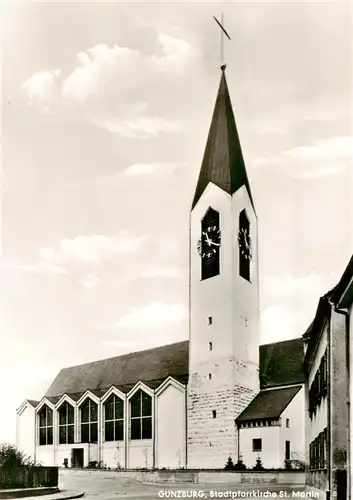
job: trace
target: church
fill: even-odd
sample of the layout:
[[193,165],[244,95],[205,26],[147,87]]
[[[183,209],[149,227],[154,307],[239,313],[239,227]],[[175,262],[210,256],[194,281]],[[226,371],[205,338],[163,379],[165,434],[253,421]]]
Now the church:
[[230,456],[235,464],[240,458],[248,468],[252,468],[259,457],[266,468],[284,468],[286,461],[305,460],[305,400],[303,363],[304,341],[300,338],[260,346],[259,289],[258,220],[245,165],[223,65],[219,87],[206,146],[190,212],[189,245],[189,340],[62,369],[40,401],[26,400],[17,411],[17,446],[43,465],[86,467],[98,464],[111,468],[152,468],[223,469]]

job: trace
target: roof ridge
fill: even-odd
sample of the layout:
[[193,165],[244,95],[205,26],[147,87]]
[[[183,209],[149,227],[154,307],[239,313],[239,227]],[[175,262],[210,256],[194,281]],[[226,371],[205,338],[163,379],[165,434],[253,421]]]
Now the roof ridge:
[[146,353],[150,351],[154,351],[167,348],[178,345],[183,344],[188,344],[190,340],[183,340],[185,341],[180,341],[169,344],[153,347],[146,349],[139,350],[126,353],[115,356],[110,356],[112,357],[98,359],[87,362],[74,365],[67,366],[62,368],[61,371],[63,370],[67,370],[71,368],[75,368],[77,367],[89,365],[101,362],[130,356],[135,355],[141,353]]

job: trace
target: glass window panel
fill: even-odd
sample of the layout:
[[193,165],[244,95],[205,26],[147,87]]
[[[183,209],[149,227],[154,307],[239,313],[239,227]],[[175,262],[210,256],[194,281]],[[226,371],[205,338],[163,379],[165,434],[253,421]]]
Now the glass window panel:
[[46,408],[43,408],[39,414],[39,426],[42,427],[46,426]]
[[74,425],[70,425],[67,427],[68,443],[74,443]]
[[73,424],[74,422],[74,409],[69,403],[67,407],[68,409],[67,415],[68,413],[67,422],[69,424]]
[[131,400],[131,417],[139,417],[141,414],[141,394],[139,391],[138,393],[134,395],[134,396]]
[[63,403],[65,404],[61,406],[59,410],[59,425],[61,425],[66,424],[67,410],[67,403]]
[[45,428],[41,428],[39,431],[39,444],[41,445],[45,445],[46,443],[46,430]]
[[88,402],[86,402],[81,408],[81,422],[88,422],[89,420],[89,409]]
[[114,441],[114,422],[110,421],[112,422],[106,422],[105,425],[105,441]]
[[91,426],[91,432],[90,441],[93,442],[97,442],[98,438],[98,427],[97,423],[90,424]]
[[142,416],[151,416],[152,414],[152,398],[148,395],[144,393],[143,392],[142,399]]
[[114,416],[114,403],[112,399],[108,399],[110,400],[105,404],[105,420],[113,420]]
[[117,420],[119,421],[115,421],[115,440],[118,441],[122,441],[124,438],[124,429],[123,420]]
[[141,439],[141,419],[139,418],[135,419],[131,419],[131,439]]
[[49,426],[53,425],[53,411],[51,409],[47,408],[47,425]]
[[117,397],[116,396],[115,405],[115,418],[118,419],[122,419],[124,416],[124,401]]
[[53,429],[52,427],[48,427],[47,430],[47,443],[48,445],[52,445],[53,443]]
[[142,418],[142,439],[151,439],[152,437],[152,417]]
[[59,444],[65,444],[67,442],[66,439],[67,427],[65,426],[61,427],[59,427]]
[[90,415],[90,421],[92,422],[96,422],[98,418],[98,405],[95,403],[91,401],[90,403],[91,407],[90,405],[91,410]]
[[81,427],[81,441],[82,443],[86,443],[89,442],[89,424],[82,424]]

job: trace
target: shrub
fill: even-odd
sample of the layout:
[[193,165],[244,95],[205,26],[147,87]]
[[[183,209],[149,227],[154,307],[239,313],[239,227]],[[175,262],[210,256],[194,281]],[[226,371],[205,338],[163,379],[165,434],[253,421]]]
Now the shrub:
[[264,470],[264,468],[262,464],[262,461],[260,456],[258,456],[257,460],[256,458],[256,463],[254,467],[253,466],[253,470]]
[[226,464],[224,468],[224,470],[234,470],[234,466],[233,461],[231,457],[232,456],[229,456]]
[[8,443],[0,443],[0,466],[10,469],[22,467],[40,466],[41,465],[35,462],[27,455],[22,451],[18,450],[15,446]]
[[243,462],[242,458],[240,456],[237,462],[234,467],[235,470],[245,470],[246,468],[246,466]]
[[291,459],[293,460],[285,460],[285,469],[288,470],[305,470],[305,462],[301,460]]

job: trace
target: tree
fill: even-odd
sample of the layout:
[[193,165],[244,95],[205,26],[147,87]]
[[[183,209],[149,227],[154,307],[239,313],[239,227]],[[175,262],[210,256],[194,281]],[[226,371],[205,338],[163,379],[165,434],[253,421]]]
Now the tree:
[[234,470],[234,466],[233,461],[231,456],[229,456],[226,464],[224,468],[226,470]]
[[10,469],[13,468],[23,467],[38,466],[31,458],[22,451],[18,450],[15,446],[8,443],[0,443],[0,466]]
[[254,467],[253,466],[253,470],[264,470],[264,468],[262,464],[262,461],[260,456],[258,456],[256,460],[256,463]]

